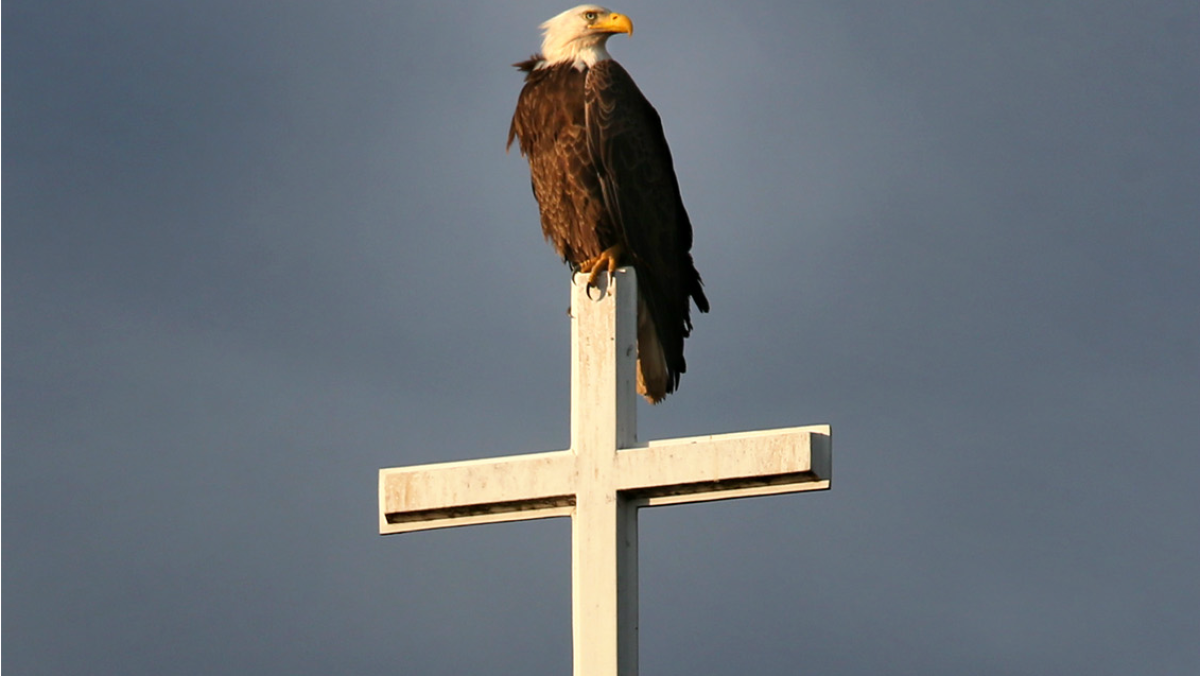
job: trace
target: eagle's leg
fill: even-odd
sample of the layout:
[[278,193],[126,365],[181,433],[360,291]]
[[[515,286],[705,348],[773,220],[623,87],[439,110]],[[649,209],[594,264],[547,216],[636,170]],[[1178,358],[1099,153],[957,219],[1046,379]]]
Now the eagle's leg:
[[610,278],[620,264],[620,260],[623,254],[623,248],[621,244],[617,244],[603,251],[597,256],[584,262],[580,266],[580,271],[589,274],[587,287],[595,286],[596,279],[601,272],[607,272]]

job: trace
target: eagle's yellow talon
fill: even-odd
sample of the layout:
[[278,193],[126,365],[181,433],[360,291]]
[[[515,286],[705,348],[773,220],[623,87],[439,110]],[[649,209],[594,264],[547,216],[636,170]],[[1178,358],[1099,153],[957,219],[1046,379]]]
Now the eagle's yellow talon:
[[584,262],[580,267],[580,271],[588,274],[588,287],[595,286],[597,277],[603,272],[607,272],[611,277],[620,264],[620,259],[623,253],[623,247],[619,243],[605,250],[595,257]]

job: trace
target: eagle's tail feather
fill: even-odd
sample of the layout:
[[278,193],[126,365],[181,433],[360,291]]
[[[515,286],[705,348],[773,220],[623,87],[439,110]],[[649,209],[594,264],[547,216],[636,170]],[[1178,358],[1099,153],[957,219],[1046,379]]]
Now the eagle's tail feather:
[[674,382],[667,364],[666,356],[659,338],[657,328],[644,300],[639,293],[637,330],[638,336],[637,384],[638,390],[652,405],[661,402],[669,392],[673,391]]

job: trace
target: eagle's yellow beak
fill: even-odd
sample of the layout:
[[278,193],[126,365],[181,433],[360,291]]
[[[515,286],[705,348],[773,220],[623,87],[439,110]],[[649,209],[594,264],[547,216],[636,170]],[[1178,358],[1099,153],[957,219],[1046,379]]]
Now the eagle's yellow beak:
[[624,33],[632,35],[633,31],[633,25],[631,20],[627,16],[617,13],[612,13],[605,17],[601,17],[594,21],[590,26],[591,29],[596,31],[614,33]]

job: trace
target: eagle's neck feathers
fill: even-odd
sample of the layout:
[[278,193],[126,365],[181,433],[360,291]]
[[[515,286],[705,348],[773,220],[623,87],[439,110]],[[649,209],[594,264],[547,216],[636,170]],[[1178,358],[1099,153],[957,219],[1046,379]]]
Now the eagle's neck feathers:
[[593,66],[598,62],[611,59],[604,44],[608,36],[604,35],[601,40],[593,43],[585,43],[581,40],[572,40],[555,43],[548,34],[542,46],[542,58],[537,67],[544,68],[565,63],[571,63],[576,69],[581,71]]

